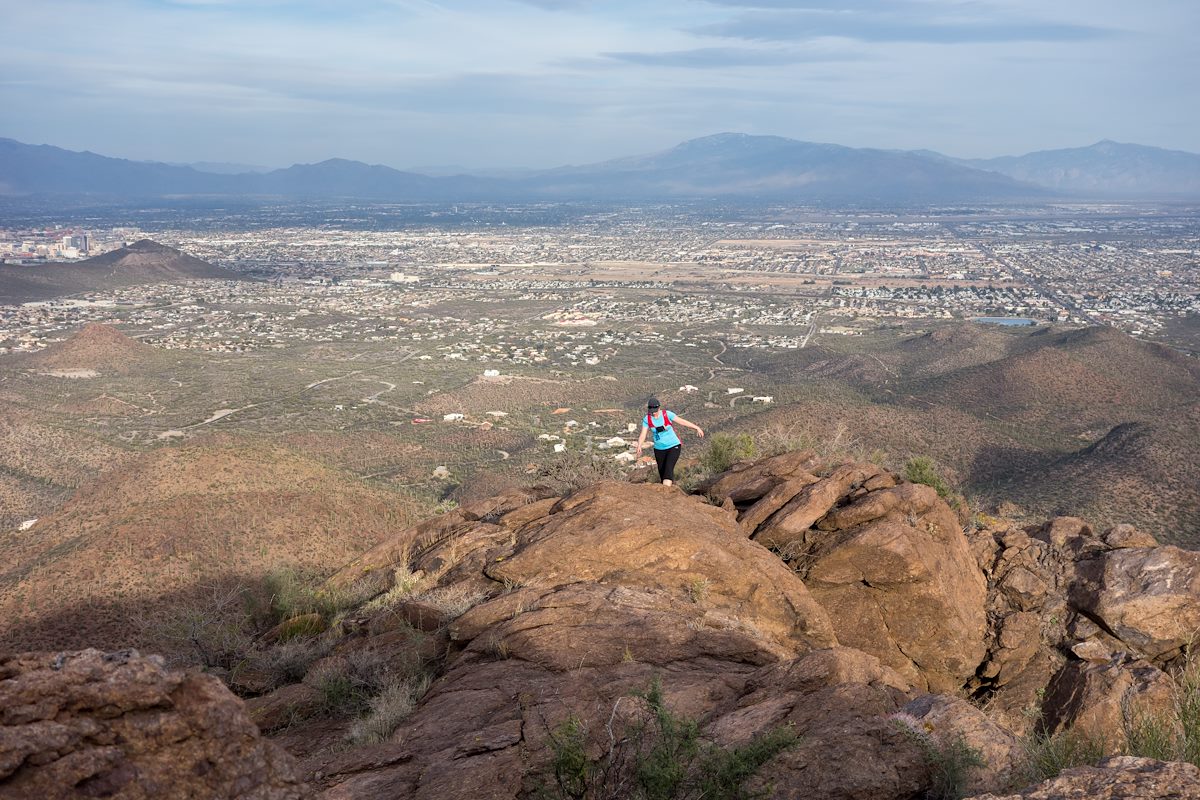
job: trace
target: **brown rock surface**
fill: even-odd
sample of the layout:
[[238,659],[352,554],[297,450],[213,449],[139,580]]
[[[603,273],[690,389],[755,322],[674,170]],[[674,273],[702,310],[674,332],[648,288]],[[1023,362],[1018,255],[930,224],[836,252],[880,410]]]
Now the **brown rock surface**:
[[315,715],[321,709],[321,699],[319,691],[308,683],[297,683],[281,687],[263,696],[252,698],[246,702],[246,708],[252,721],[263,731],[274,731],[288,726],[295,722]]
[[604,483],[582,490],[560,503],[555,514],[527,530],[527,539],[510,555],[486,570],[496,580],[527,586],[551,586],[580,582],[622,586],[637,590],[664,590],[704,608],[706,618],[732,627],[752,626],[762,639],[776,644],[782,657],[836,643],[825,612],[813,601],[801,580],[769,552],[742,537],[727,512],[692,498],[681,498],[668,487]]
[[[934,692],[955,690],[974,674],[984,655],[986,584],[952,511],[929,486],[903,484],[871,492],[821,518],[812,537],[817,546],[803,575],[813,597],[829,612],[841,642],[871,653],[906,677],[914,685]],[[846,487],[850,474],[846,474],[838,484]]]
[[1113,634],[1137,653],[1157,662],[1173,659],[1195,636],[1200,627],[1200,553],[1171,546],[1114,550],[1083,561],[1078,566],[1079,578],[1072,588],[1070,599],[1076,607],[1102,622]]
[[698,491],[720,502],[729,499],[739,506],[749,506],[777,486],[787,481],[806,476],[819,463],[813,451],[793,451],[760,460],[738,462],[731,469],[700,485]]
[[999,796],[994,794],[978,795],[967,800],[1200,800],[1200,770],[1190,764],[1124,756],[1106,758],[1094,767],[1083,767],[1066,770],[1057,777],[1015,794]]
[[987,609],[989,628],[986,639],[988,654],[968,688],[989,697],[995,715],[1014,728],[1019,728],[1025,721],[1026,709],[1036,706],[1050,680],[1066,661],[1064,654],[1068,621],[1074,617],[1065,600],[1073,572],[1072,555],[1041,539],[1032,537],[1025,531],[1005,527],[998,530],[980,530],[971,534],[971,545],[988,581]]
[[[492,588],[481,601],[448,625],[453,647],[448,668],[411,718],[384,745],[335,757],[319,770],[329,798],[368,797],[384,793],[422,798],[477,797],[513,798],[531,790],[537,768],[548,760],[548,732],[574,713],[599,730],[614,710],[660,675],[669,706],[677,713],[700,718],[740,695],[747,677],[762,669],[836,644],[826,613],[810,597],[801,580],[771,553],[740,535],[729,512],[660,485],[606,483],[582,490],[553,505],[552,512],[495,536],[478,527],[456,529],[450,536],[412,558],[413,565],[443,579],[466,580],[467,561]],[[862,653],[892,685],[879,689],[894,709],[902,680]]]
[[845,464],[835,469],[829,476],[807,486],[759,527],[753,537],[766,547],[782,548],[793,542],[802,538],[807,530],[853,490],[882,471],[873,465]]
[[928,765],[922,750],[911,736],[889,718],[908,698],[906,681],[873,656],[850,648],[839,647],[813,652],[799,659],[765,667],[750,675],[740,696],[717,709],[705,733],[723,746],[743,745],[756,734],[786,725],[799,736],[798,743],[768,762],[747,785],[751,791],[768,790],[774,800],[878,798],[916,798],[928,787]]
[[1045,702],[1047,729],[1052,731],[1072,729],[1106,745],[1109,752],[1119,751],[1126,743],[1124,723],[1126,716],[1147,714],[1168,719],[1174,710],[1174,682],[1166,673],[1145,662],[1116,658],[1108,663],[1070,661],[1061,669],[1047,688]]
[[1116,525],[1104,534],[1103,541],[1110,547],[1115,549],[1155,547],[1159,546],[1159,542],[1150,534],[1127,524]]
[[109,654],[88,650],[75,653],[31,653],[3,658],[0,667],[0,798],[40,798],[114,797],[164,800],[189,797],[271,800],[312,797],[312,791],[302,782],[291,756],[261,738],[242,705],[215,677],[166,671],[158,661],[127,651]]
[[999,725],[977,707],[960,698],[941,695],[925,695],[907,703],[902,711],[917,720],[925,734],[944,745],[951,737],[957,737],[979,754],[984,765],[971,770],[965,788],[966,792],[975,793],[1009,787],[1026,753],[1019,740],[1013,733]]

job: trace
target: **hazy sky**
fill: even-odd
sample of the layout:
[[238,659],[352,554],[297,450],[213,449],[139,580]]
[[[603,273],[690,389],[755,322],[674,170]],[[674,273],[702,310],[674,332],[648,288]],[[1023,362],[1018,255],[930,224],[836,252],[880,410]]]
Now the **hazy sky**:
[[228,161],[276,166],[337,156],[400,167],[427,165],[554,166],[660,150],[692,137],[729,130],[883,148],[930,148],[958,156],[988,156],[1087,144],[1105,138],[1200,152],[1200,0],[668,0],[593,2],[582,0],[0,0],[0,136],[123,157],[178,161]]

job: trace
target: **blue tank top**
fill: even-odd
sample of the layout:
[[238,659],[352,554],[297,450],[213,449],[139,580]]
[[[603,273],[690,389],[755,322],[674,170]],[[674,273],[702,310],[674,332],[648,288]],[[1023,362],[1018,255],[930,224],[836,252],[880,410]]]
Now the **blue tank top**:
[[[648,433],[653,439],[653,449],[662,450],[669,449],[682,443],[676,434],[673,425],[667,426],[663,420],[663,414],[667,414],[667,419],[673,423],[677,415],[670,411],[660,412],[650,416],[652,426],[648,428]],[[647,418],[643,416],[642,425],[646,428]],[[654,429],[660,426],[664,428],[663,432],[659,432]]]

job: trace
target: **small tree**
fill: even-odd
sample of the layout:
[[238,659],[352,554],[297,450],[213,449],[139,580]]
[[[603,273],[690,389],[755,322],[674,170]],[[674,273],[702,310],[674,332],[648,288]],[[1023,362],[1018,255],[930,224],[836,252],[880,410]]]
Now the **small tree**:
[[905,466],[904,473],[905,478],[914,483],[923,484],[934,488],[939,496],[948,500],[953,494],[949,485],[938,472],[932,459],[926,456],[917,456],[909,459]]

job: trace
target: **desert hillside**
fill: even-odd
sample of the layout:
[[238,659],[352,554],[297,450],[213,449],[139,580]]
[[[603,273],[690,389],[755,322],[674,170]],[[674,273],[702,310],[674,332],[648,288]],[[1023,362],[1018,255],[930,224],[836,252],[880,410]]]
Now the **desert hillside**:
[[298,451],[244,437],[215,436],[181,447],[160,449],[131,458],[87,482],[60,508],[26,530],[3,533],[4,568],[0,575],[0,642],[5,650],[93,646],[116,647],[152,643],[161,653],[163,640],[152,633],[161,614],[234,586],[259,581],[272,570],[325,571],[411,522],[414,508],[409,498],[395,492],[371,487]]
[[[256,797],[584,798],[741,797],[912,800],[923,797],[1132,798],[1200,796],[1200,770],[1188,762],[1193,735],[1178,700],[1195,697],[1198,670],[1190,649],[1200,618],[1200,554],[1158,543],[1152,533],[1122,525],[1103,532],[1069,516],[1022,528],[1004,519],[955,512],[935,490],[868,463],[823,461],[808,451],[734,464],[693,494],[654,484],[604,481],[560,496],[542,489],[512,490],[397,531],[345,563],[306,604],[296,604],[234,660],[209,667],[246,700],[245,711],[208,683],[204,705],[234,730],[246,755],[223,753],[213,769],[181,779],[214,797],[237,797],[232,774]],[[144,733],[145,700],[131,696],[137,673],[169,695],[183,685],[138,655],[27,655],[4,662],[4,689],[32,704],[41,696],[92,697],[100,681],[121,713],[100,717],[96,701],[76,702],[60,722],[70,730],[137,730],[104,762],[91,735],[70,740],[75,780],[130,784],[162,773],[172,748],[214,752],[210,733],[181,717],[194,733],[169,742]],[[67,772],[40,733],[0,777],[0,791],[52,786]],[[236,728],[247,713],[294,761]],[[42,728],[36,716],[6,719],[15,741]]]

